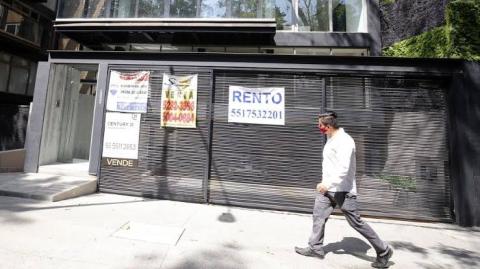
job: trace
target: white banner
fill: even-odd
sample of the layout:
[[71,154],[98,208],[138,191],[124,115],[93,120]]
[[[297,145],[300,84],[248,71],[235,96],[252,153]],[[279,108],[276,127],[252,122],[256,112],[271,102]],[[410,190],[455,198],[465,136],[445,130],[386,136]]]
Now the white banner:
[[149,87],[150,72],[146,71],[132,72],[125,72],[111,71],[107,101],[107,111],[131,112],[147,113],[147,106]]
[[107,112],[105,118],[105,125],[102,157],[118,158],[123,159],[138,159],[138,149],[140,125],[141,114]]
[[161,113],[161,127],[196,128],[197,88],[198,75],[180,76],[175,76],[167,74],[163,74],[162,90]]
[[229,86],[229,97],[228,118],[228,122],[249,123],[257,124],[280,125],[285,125],[285,89],[280,87],[270,88],[249,88],[238,86]]

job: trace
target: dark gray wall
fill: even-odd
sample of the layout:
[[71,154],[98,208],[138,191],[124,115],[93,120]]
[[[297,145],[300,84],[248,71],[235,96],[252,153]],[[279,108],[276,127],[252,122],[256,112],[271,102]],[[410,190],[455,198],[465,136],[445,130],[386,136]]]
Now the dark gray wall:
[[414,36],[441,25],[445,24],[445,8],[450,0],[396,0],[394,3],[388,4],[381,0],[380,3],[382,40],[382,46],[387,47],[394,43],[412,36]]
[[24,147],[28,118],[29,110],[29,106],[25,105],[7,104],[0,104],[0,120],[1,124],[0,133],[0,151],[16,149],[19,149]]
[[451,173],[456,220],[461,226],[480,226],[480,75],[480,63],[464,63],[464,75],[459,75],[454,79],[450,93],[450,131]]

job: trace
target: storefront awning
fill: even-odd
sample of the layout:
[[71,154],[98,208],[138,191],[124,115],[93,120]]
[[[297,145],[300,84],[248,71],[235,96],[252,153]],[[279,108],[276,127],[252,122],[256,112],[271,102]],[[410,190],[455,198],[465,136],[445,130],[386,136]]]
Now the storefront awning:
[[56,31],[87,46],[94,46],[98,47],[100,44],[141,43],[159,43],[186,44],[204,44],[227,45],[231,44],[240,45],[269,45],[274,44],[274,36],[276,29],[276,24],[274,20],[266,19],[244,20],[238,19],[224,20],[206,20],[176,19],[172,20],[144,19],[131,19],[127,20],[109,19],[83,20],[69,19],[58,19],[54,25]]

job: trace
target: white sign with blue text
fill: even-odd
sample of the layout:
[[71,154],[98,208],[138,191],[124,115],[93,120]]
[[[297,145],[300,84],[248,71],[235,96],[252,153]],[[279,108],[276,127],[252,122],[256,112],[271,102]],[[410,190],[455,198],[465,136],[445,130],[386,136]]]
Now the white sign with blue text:
[[124,112],[139,113],[147,113],[147,107],[149,87],[150,73],[149,71],[130,72],[125,72],[111,71],[109,87],[107,99],[107,110],[110,111]]
[[239,86],[229,86],[228,122],[276,125],[285,125],[285,90],[283,87],[265,88],[250,88]]

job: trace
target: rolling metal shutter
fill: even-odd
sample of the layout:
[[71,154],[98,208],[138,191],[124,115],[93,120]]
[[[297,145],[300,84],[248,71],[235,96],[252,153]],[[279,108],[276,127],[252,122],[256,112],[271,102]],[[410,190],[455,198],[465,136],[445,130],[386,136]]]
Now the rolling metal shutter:
[[[139,166],[135,168],[101,166],[100,191],[148,197],[197,202],[206,202],[204,180],[208,177],[208,198],[211,203],[305,212],[311,212],[314,200],[314,188],[321,178],[321,167],[324,136],[320,135],[316,125],[318,113],[324,110],[335,110],[343,127],[355,139],[357,150],[357,181],[360,209],[364,215],[423,220],[448,221],[452,220],[447,139],[446,83],[442,81],[429,79],[354,77],[325,77],[311,73],[252,71],[214,71],[208,68],[190,67],[137,67],[130,71],[152,70],[148,112],[142,115],[140,130]],[[228,98],[230,85],[249,87],[285,87],[285,126],[228,123]],[[164,72],[177,75],[198,74],[197,129],[160,128],[161,79]],[[213,111],[208,110],[213,99]]]
[[[146,114],[141,115],[138,168],[129,168],[101,166],[100,191],[138,196],[177,200],[199,202],[204,201],[203,186],[203,181],[207,172],[206,167],[208,155],[207,149],[208,137],[207,105],[210,99],[211,77],[209,70],[193,67],[139,67],[127,69],[131,71],[151,70],[150,84],[151,88],[148,103],[148,109]],[[178,75],[187,75],[198,74],[197,109],[197,128],[193,129],[183,128],[160,128],[161,92],[163,73]],[[114,68],[112,70],[123,70]]]
[[[277,73],[250,74],[246,73],[221,73],[215,75],[215,88],[211,171],[209,184],[211,202],[216,203],[275,209],[311,212],[314,199],[313,189],[321,178],[321,165],[324,140],[316,128],[317,114],[325,103],[325,109],[338,111],[340,123],[355,140],[357,149],[357,182],[361,212],[366,215],[407,219],[445,221],[451,221],[451,198],[448,168],[448,153],[446,139],[446,85],[441,81],[414,79],[343,77],[325,77],[325,90],[321,76]],[[248,87],[285,87],[286,101],[286,126],[279,126],[227,123],[228,85],[238,85]]]
[[[323,99],[323,80],[320,76],[286,73],[264,73],[260,72],[252,73],[225,73],[215,73],[215,95],[214,99],[212,156],[209,186],[210,190],[210,202],[217,203],[262,208],[302,211],[311,211],[313,204],[314,188],[321,175],[321,160],[324,138],[318,132],[315,124]],[[228,98],[230,85],[249,87],[285,87],[285,126],[232,123],[228,123]]]
[[327,110],[333,110],[338,113],[340,122],[348,133],[355,139],[357,151],[357,183],[359,195],[360,209],[366,215],[422,220],[451,221],[451,192],[449,177],[447,135],[446,84],[441,81],[414,79],[331,77],[326,79],[327,91],[326,98]]

